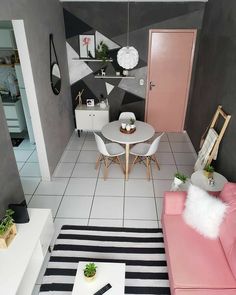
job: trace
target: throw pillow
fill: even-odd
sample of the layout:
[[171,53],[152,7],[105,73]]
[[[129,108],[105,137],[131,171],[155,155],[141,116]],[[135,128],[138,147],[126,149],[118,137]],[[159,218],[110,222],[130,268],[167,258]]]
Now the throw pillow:
[[190,185],[187,196],[185,204],[185,208],[183,212],[183,217],[186,223],[193,228],[198,232],[206,237],[212,239],[216,239],[219,235],[219,230],[225,214],[226,213],[227,205],[219,199],[209,195],[207,192],[196,186]]

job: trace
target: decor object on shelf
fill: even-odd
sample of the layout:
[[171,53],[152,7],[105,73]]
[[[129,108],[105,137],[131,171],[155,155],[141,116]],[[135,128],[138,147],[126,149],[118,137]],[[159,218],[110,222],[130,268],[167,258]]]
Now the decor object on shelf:
[[190,185],[188,192],[187,197],[185,204],[185,208],[183,212],[183,217],[185,222],[199,233],[208,238],[212,239],[216,239],[219,235],[220,226],[222,222],[226,212],[227,206],[223,201],[210,195],[202,189],[194,185]]
[[125,69],[132,69],[137,65],[139,60],[139,56],[138,52],[133,46],[129,46],[129,31],[130,19],[129,21],[130,13],[129,14],[130,7],[129,9],[130,4],[129,0],[128,0],[127,7],[127,46],[120,49],[117,54],[117,61],[119,65]]
[[80,58],[95,58],[95,39],[94,35],[90,34],[91,35],[88,34],[84,35],[79,35],[79,44],[80,54]]
[[6,212],[5,216],[3,218],[0,223],[0,249],[3,248],[7,248],[17,233],[15,223],[14,225],[14,220],[12,217],[12,216],[14,213],[14,211],[10,209],[7,209]]
[[[57,95],[60,93],[61,89],[61,75],[58,61],[54,43],[53,38],[53,34],[51,34],[49,35],[50,53],[50,76],[51,86],[54,94]],[[54,54],[54,59],[52,59],[52,49]]]
[[92,281],[94,279],[96,275],[96,271],[97,267],[94,263],[89,263],[87,264],[86,265],[84,271],[84,276],[87,281]]
[[101,70],[101,75],[104,76],[106,75],[105,70],[103,67]]
[[208,165],[205,166],[204,170],[204,174],[208,179],[212,178],[211,179],[213,178],[214,168],[214,167],[208,164]]
[[75,99],[75,103],[77,100],[78,98],[79,100],[78,105],[82,105],[82,95],[84,91],[84,89],[81,90],[83,91],[79,91]]
[[86,101],[87,107],[94,107],[94,99],[87,99]]
[[101,59],[104,63],[109,59],[108,52],[109,54],[109,48],[102,40],[97,46],[96,51],[96,55],[95,55],[97,59]]

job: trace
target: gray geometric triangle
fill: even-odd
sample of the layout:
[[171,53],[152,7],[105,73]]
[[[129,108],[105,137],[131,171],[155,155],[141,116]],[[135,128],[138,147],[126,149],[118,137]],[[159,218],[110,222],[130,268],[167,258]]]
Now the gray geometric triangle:
[[108,38],[101,33],[97,31],[95,32],[96,44],[96,48],[97,46],[101,41],[105,43],[108,46],[109,50],[120,48],[120,45],[119,45],[111,40],[111,39]]
[[110,94],[114,87],[114,86],[106,82],[105,83],[106,88],[107,92],[107,96],[108,95]]
[[[147,71],[147,66],[129,71],[129,75],[135,77],[135,79],[122,79],[119,84],[118,87],[124,90],[136,95],[145,99],[146,95],[146,89]],[[140,80],[142,79],[144,83],[143,85],[140,85]]]
[[69,43],[66,42],[67,53],[68,63],[69,73],[70,85],[74,84],[74,83],[83,78],[91,73],[92,73],[92,71],[86,63],[77,59],[76,60],[73,58],[79,58],[79,56],[77,52],[71,47]]

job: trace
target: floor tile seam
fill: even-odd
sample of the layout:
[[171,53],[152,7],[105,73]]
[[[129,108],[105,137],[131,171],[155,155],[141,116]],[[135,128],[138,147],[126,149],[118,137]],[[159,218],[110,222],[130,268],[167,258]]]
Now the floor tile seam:
[[18,168],[18,172],[20,172],[27,162],[20,162],[24,164],[22,166],[19,170]]
[[[95,193],[97,189],[98,179],[99,181],[98,175],[97,177],[96,184],[95,184],[93,196],[92,201],[90,208],[90,211],[89,212],[87,225],[89,225],[89,222],[91,217],[94,201],[95,197]],[[101,167],[101,165],[99,165],[99,169],[98,174],[99,175]]]
[[155,197],[153,196],[139,196],[129,195],[125,195],[126,198],[139,198],[148,199],[152,199]]
[[65,187],[64,192],[62,195],[61,199],[56,212],[54,218],[55,219],[56,218],[58,213],[63,200],[65,195],[65,193],[69,184],[70,180],[70,179],[69,177]]
[[35,151],[32,151],[25,161],[26,163],[28,160],[34,152]]
[[125,211],[125,206],[126,196],[125,198],[126,185],[128,180],[125,179],[125,175],[124,177],[124,187],[123,202],[123,216],[122,223],[122,227],[124,227],[124,223]]
[[75,169],[76,164],[81,152],[81,150],[80,150],[77,157],[76,156],[76,161],[71,163],[75,164],[74,165],[74,166],[71,171],[69,178],[69,182]]
[[154,198],[155,205],[156,217],[157,221],[158,219],[158,212],[157,208],[156,195],[154,181],[154,179],[152,179],[152,183]]

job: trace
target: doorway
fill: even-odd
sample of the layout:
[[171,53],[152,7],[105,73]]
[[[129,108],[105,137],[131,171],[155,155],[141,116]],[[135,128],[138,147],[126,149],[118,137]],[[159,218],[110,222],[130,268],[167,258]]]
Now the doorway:
[[148,84],[145,120],[154,127],[156,131],[177,132],[183,131],[189,91],[196,38],[197,30],[150,30],[149,39],[148,77]]
[[[18,147],[14,147],[14,152],[16,149],[23,150],[15,154],[17,163],[20,171],[20,176],[30,176],[30,171],[32,171],[31,178],[35,173],[44,180],[50,180],[51,178],[44,139],[39,112],[36,93],[31,64],[25,29],[23,20],[14,20],[10,21],[2,21],[5,25],[10,23],[11,27],[2,29],[3,38],[1,38],[0,49],[7,49],[7,51],[2,50],[2,56],[0,59],[0,68],[8,67],[11,71],[10,80],[2,84],[3,91],[1,102],[3,106],[8,128],[11,138],[20,138],[24,140],[19,143]],[[26,174],[21,172],[26,164],[30,167],[32,166]],[[35,170],[33,166],[37,166]]]

